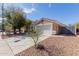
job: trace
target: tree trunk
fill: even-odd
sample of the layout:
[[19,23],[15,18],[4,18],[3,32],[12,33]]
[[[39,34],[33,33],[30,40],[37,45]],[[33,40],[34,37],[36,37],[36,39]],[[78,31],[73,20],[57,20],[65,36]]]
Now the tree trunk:
[[26,26],[26,30],[24,31],[28,32],[28,26]]
[[19,28],[19,34],[21,34],[21,28]]
[[38,46],[36,42],[35,43],[34,45],[37,50],[37,46]]
[[14,34],[16,34],[16,30],[17,29],[13,28],[14,32]]

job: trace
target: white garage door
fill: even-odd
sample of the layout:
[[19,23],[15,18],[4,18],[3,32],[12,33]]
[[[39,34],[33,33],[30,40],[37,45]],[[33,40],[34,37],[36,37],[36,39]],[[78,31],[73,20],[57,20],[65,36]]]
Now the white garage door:
[[51,25],[38,25],[37,28],[41,30],[43,33],[43,35],[51,35],[52,33],[52,29]]

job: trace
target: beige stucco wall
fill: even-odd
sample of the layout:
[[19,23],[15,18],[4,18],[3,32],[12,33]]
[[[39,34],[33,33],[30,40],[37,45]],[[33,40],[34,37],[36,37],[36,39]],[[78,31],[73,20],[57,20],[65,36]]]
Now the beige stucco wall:
[[38,25],[44,25],[51,24],[52,28],[52,32],[55,34],[58,34],[61,27],[60,25],[54,22],[49,21],[45,20],[44,21],[39,23]]

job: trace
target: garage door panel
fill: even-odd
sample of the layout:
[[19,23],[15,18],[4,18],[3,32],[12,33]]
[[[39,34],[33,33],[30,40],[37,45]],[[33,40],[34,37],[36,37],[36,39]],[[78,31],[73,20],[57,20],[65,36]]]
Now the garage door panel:
[[51,35],[52,34],[52,30],[51,25],[41,25],[36,27],[41,30],[43,33],[43,35]]

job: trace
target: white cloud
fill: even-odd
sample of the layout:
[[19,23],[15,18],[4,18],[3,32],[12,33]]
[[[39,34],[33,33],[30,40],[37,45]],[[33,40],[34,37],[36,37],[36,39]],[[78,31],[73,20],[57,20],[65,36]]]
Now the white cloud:
[[[24,12],[28,14],[33,12],[37,10],[34,8],[25,8],[23,5],[24,4],[16,4],[18,3],[12,4],[13,3],[9,4],[8,3],[4,4],[5,9],[6,8],[11,6],[15,7],[19,7],[23,9]],[[32,4],[32,7],[35,5],[33,4]]]
[[37,10],[34,8],[24,8],[23,11],[28,14],[33,12]]

